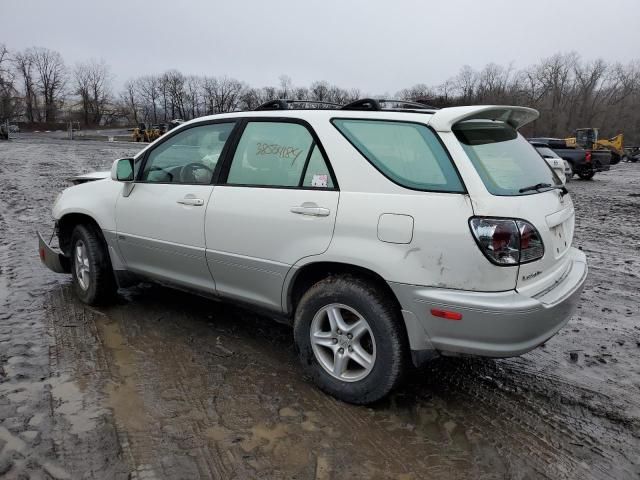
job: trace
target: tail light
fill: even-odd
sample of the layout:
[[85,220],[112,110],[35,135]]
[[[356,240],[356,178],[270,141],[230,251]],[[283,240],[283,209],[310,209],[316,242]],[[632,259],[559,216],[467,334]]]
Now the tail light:
[[592,152],[589,150],[587,150],[585,154],[585,161],[586,163],[590,163],[592,160]]
[[501,266],[511,266],[531,262],[542,258],[544,254],[544,246],[541,236],[534,226],[523,220],[475,217],[469,220],[472,233],[481,251],[492,263]]

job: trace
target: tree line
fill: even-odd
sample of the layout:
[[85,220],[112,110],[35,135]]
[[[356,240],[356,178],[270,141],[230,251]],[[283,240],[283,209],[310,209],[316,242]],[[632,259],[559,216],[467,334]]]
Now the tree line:
[[[164,123],[177,118],[186,120],[204,115],[240,110],[250,110],[269,100],[287,98],[343,104],[367,96],[359,88],[345,89],[324,81],[316,81],[307,86],[296,86],[288,76],[282,74],[276,86],[256,87],[229,76],[186,75],[176,70],[141,76],[128,80],[120,91],[114,89],[114,76],[105,61],[89,60],[68,66],[59,52],[40,47],[13,52],[0,42],[0,120],[20,121],[30,124],[78,121],[88,127],[125,121],[129,124],[146,123]],[[601,59],[583,60],[576,52],[555,54],[523,69],[491,63],[479,70],[463,65],[458,74],[439,85],[418,84],[398,91],[393,97],[427,104],[437,107],[480,104],[508,104],[529,106],[540,111],[541,117],[526,130],[528,135],[563,137],[580,127],[599,127],[604,135],[612,136],[621,132],[625,133],[627,144],[640,143],[640,59],[625,64],[608,62]]]

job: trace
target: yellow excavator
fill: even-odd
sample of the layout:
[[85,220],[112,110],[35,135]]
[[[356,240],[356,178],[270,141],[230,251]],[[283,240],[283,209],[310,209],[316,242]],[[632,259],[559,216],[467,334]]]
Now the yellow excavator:
[[599,138],[598,128],[583,128],[575,130],[575,137],[564,138],[568,147],[579,147],[590,150],[610,150],[612,155],[611,162],[612,165],[619,163],[626,155],[624,148],[624,138],[622,132],[614,137],[607,139]]
[[137,127],[132,130],[133,141],[138,142],[152,142],[161,136],[163,132],[161,130],[158,125],[154,125],[147,127],[144,123],[140,123]]

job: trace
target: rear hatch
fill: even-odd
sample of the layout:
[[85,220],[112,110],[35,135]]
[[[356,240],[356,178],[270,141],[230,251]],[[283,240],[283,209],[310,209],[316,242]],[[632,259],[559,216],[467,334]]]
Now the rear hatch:
[[[513,219],[515,227],[515,236],[520,253],[516,256],[519,267],[515,289],[529,295],[539,294],[563,278],[569,268],[569,250],[572,244],[574,228],[574,210],[572,202],[561,181],[538,153],[516,130],[519,125],[508,121],[508,116],[483,118],[482,113],[459,119],[451,128],[485,187],[470,191],[475,217],[486,217],[483,234],[495,219]],[[495,253],[497,237],[499,243],[505,234],[501,231],[483,252],[488,258]],[[536,238],[527,224],[534,227],[545,249],[540,248]],[[471,221],[471,228],[478,241],[478,235]],[[538,248],[531,248],[531,238]],[[482,242],[477,243],[482,250]]]

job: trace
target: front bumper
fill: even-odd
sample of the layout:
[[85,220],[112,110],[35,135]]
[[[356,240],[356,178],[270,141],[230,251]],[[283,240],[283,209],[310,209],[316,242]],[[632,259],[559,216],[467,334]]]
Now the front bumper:
[[37,232],[38,240],[38,249],[40,258],[43,264],[47,266],[51,270],[57,273],[70,273],[70,263],[68,258],[47,243],[39,232]]
[[[579,250],[572,248],[569,253],[571,257],[570,267],[557,283],[550,288],[531,297],[523,295],[516,290],[492,293],[442,289],[390,283],[400,302],[404,311],[410,311],[424,329],[419,333],[415,328],[409,331],[411,348],[416,351],[422,345],[427,345],[443,353],[468,354],[491,357],[507,357],[521,355],[535,348],[557,333],[569,320],[576,309],[587,275],[587,264],[585,255]],[[431,309],[451,310],[462,314],[462,320],[449,320],[431,315]]]

